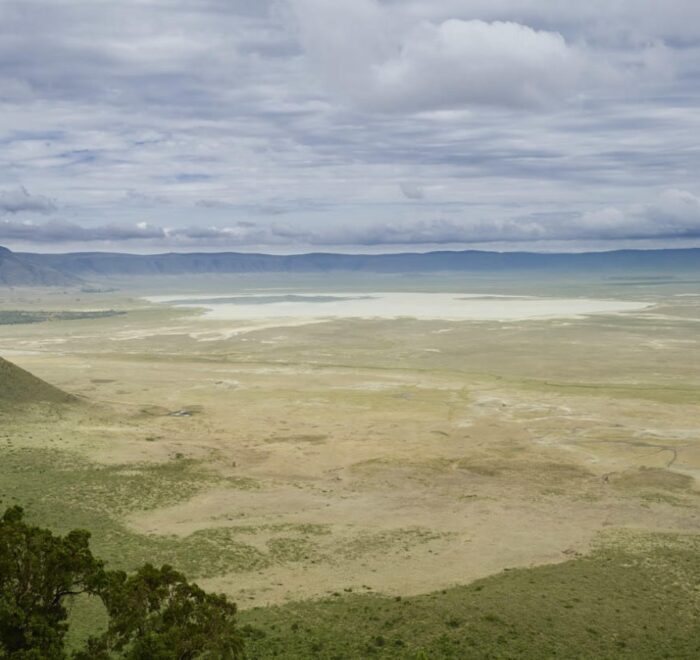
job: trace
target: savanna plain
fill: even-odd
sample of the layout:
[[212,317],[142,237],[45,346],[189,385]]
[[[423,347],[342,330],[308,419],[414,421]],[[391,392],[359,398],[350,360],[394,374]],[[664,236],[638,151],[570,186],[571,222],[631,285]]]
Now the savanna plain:
[[[147,561],[172,564],[209,590],[227,593],[238,605],[251,657],[698,657],[700,645],[700,281],[691,277],[645,278],[597,274],[560,277],[445,275],[250,276],[115,281],[80,290],[5,290],[0,298],[0,355],[71,396],[65,399],[35,380],[0,382],[0,502],[23,505],[30,520],[63,533],[77,527],[91,530],[93,550],[115,568],[131,569]],[[72,610],[76,637],[103,624],[100,610],[77,599]]]

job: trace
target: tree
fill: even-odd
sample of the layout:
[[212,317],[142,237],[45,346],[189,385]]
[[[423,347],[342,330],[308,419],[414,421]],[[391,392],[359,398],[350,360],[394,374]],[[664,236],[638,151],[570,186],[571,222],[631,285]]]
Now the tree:
[[0,520],[0,652],[15,658],[64,658],[63,642],[67,627],[66,599],[81,593],[94,591],[103,574],[102,562],[94,558],[89,548],[89,533],[81,530],[72,531],[64,537],[54,535],[48,530],[25,524],[21,507],[8,508]]
[[243,657],[243,640],[236,626],[236,606],[223,595],[208,594],[170,566],[157,568],[147,563],[131,576],[121,571],[106,571],[102,561],[94,557],[89,548],[90,533],[76,529],[63,537],[54,535],[48,530],[25,524],[21,507],[12,507],[0,518],[0,658],[7,657],[17,660],[61,660],[65,658],[64,640],[68,627],[66,601],[76,595],[86,593],[101,599],[110,617],[106,633],[89,639],[85,649],[73,655],[74,660],[103,660],[120,657],[129,660],[235,660]]
[[183,574],[166,565],[160,568],[147,564],[130,576],[123,572],[108,573],[106,585],[99,591],[109,615],[109,628],[102,638],[90,640],[88,654],[82,658],[94,658],[99,651],[106,657],[111,653],[130,660],[190,660],[196,658],[208,658],[224,660],[243,658],[243,641],[236,627],[236,606],[222,595],[208,594],[195,584],[190,584]]

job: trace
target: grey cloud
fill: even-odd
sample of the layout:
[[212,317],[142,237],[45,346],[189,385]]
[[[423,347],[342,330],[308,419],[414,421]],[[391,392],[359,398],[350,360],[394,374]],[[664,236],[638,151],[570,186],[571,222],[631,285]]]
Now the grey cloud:
[[200,199],[195,202],[195,206],[202,208],[209,209],[230,209],[234,206],[231,203],[223,200],[215,199]]
[[106,225],[94,227],[86,227],[74,223],[57,221],[40,224],[0,220],[0,240],[15,240],[29,243],[46,244],[55,243],[129,241],[149,239],[166,239],[166,233],[162,228],[154,227],[144,224],[132,226]]
[[25,212],[30,213],[49,214],[57,211],[57,206],[53,200],[43,195],[30,194],[26,188],[20,187],[19,189],[0,192],[0,213],[15,214]]
[[162,195],[154,195],[134,190],[128,190],[123,197],[124,202],[139,207],[150,207],[170,204],[171,200]]
[[700,198],[686,191],[672,189],[663,192],[655,202],[623,208],[611,207],[582,214],[542,214],[522,217],[470,220],[438,219],[414,223],[385,223],[356,228],[326,229],[314,231],[295,231],[290,228],[275,230],[284,235],[312,245],[356,245],[361,246],[443,244],[467,244],[501,242],[559,241],[668,238],[700,238]]
[[311,212],[323,210],[329,204],[316,200],[303,198],[289,199],[273,198],[253,204],[238,203],[215,198],[196,200],[195,207],[201,208],[228,211],[248,214],[258,216],[275,216],[301,212]]
[[[22,212],[47,213],[56,209],[51,199],[15,190],[0,208],[6,240],[162,245],[176,248],[202,245],[378,245],[499,239],[577,240],[583,235],[611,241],[623,236],[695,236],[694,201],[696,190],[700,156],[691,137],[700,133],[700,4],[696,0],[553,2],[534,0],[189,0],[98,2],[91,0],[5,0],[0,3],[0,159],[0,191],[24,180],[32,192],[60,191],[61,209],[71,222],[25,225]],[[650,190],[665,190],[658,199],[643,203]],[[137,228],[144,217],[152,227]]]
[[423,187],[418,184],[409,182],[401,182],[399,186],[402,193],[407,199],[419,200],[424,198],[424,192]]
[[623,208],[610,207],[582,214],[568,214],[556,213],[504,218],[470,219],[437,219],[415,222],[388,222],[349,226],[327,226],[311,229],[283,223],[263,224],[241,221],[225,227],[205,226],[162,228],[143,223],[135,226],[108,225],[84,228],[75,224],[54,222],[40,225],[5,221],[0,223],[0,239],[15,239],[36,243],[85,241],[92,242],[136,241],[179,247],[204,246],[225,249],[251,245],[274,246],[287,244],[291,241],[301,245],[320,246],[397,246],[435,244],[472,244],[498,242],[571,241],[590,239],[700,238],[700,198],[686,191],[671,189],[663,192],[651,203]]
[[[137,107],[174,116],[217,115],[224,110],[233,89],[252,86],[261,81],[258,62],[288,43],[288,36],[269,18],[271,2],[259,2],[257,9],[247,2],[193,4],[180,0],[165,2],[144,2],[128,0],[118,3],[96,3],[89,0],[56,3],[51,0],[7,0],[0,5],[0,23],[3,37],[0,43],[0,98],[22,102],[40,98],[60,101],[100,103],[122,108]],[[32,48],[26,47],[28,38]]]

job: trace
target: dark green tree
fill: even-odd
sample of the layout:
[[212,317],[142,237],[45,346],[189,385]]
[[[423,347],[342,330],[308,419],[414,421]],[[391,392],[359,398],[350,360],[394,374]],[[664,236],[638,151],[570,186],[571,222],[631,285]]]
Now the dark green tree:
[[103,575],[102,562],[94,558],[89,548],[89,533],[81,530],[72,531],[65,536],[56,536],[48,530],[29,525],[23,520],[23,510],[17,506],[7,509],[0,520],[0,657],[53,659],[65,657],[63,643],[67,627],[66,601],[69,597],[97,589]]
[[184,575],[167,565],[160,568],[147,564],[130,576],[123,572],[110,572],[100,593],[109,616],[109,628],[101,638],[90,640],[86,658],[119,656],[131,660],[188,660],[196,658],[208,658],[220,660],[243,658],[243,641],[236,627],[236,606],[222,595],[208,594],[196,585],[188,582]]
[[243,640],[236,626],[236,606],[223,595],[208,594],[169,566],[157,568],[148,563],[131,575],[118,571],[106,571],[102,562],[90,553],[88,532],[76,530],[63,537],[25,523],[21,507],[13,507],[6,510],[0,521],[0,657],[16,660],[62,660],[66,658],[64,640],[68,626],[67,600],[84,592],[101,599],[110,618],[106,633],[89,639],[85,649],[73,655],[76,660],[104,660],[114,658],[133,660],[181,660],[200,659],[233,660],[243,657]]

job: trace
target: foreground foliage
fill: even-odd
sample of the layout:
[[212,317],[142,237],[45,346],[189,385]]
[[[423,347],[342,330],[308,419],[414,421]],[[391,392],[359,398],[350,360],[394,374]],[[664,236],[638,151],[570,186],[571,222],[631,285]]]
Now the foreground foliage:
[[66,658],[65,639],[68,627],[68,602],[74,597],[88,595],[101,601],[110,620],[103,635],[90,637],[84,649],[72,654],[78,660],[95,660],[118,657],[136,660],[155,660],[207,658],[241,658],[243,652],[242,639],[236,627],[236,606],[221,595],[208,594],[167,565],[157,569],[148,563],[131,576],[121,571],[106,571],[102,561],[93,557],[89,547],[89,533],[81,530],[72,531],[64,537],[54,535],[48,530],[25,524],[21,507],[10,507],[0,520],[0,657],[29,660]]
[[0,522],[0,650],[12,657],[60,657],[67,628],[66,600],[70,596],[96,590],[98,577],[102,570],[102,564],[93,557],[89,549],[89,533],[75,530],[64,537],[57,537],[47,530],[23,524],[22,508],[12,507],[5,512]]

